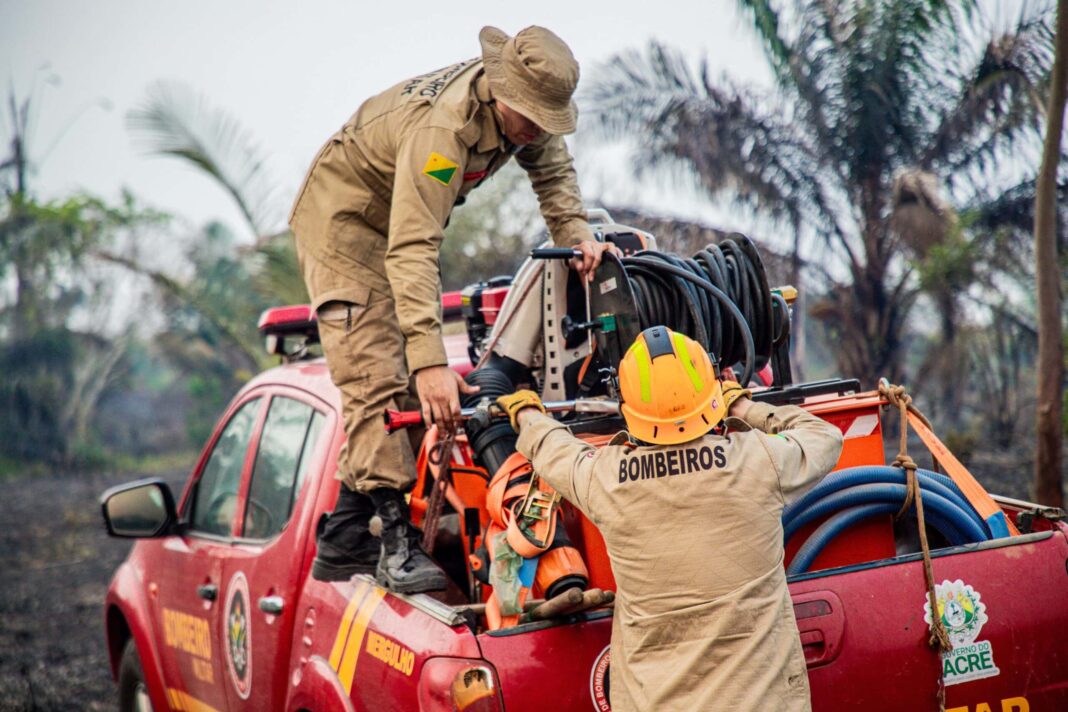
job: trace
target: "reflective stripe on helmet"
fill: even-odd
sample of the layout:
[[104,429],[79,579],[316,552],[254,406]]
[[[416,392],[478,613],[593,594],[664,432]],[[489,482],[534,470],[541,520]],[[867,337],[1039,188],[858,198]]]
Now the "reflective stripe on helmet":
[[697,371],[690,357],[683,333],[674,332],[673,337],[677,358],[681,361],[688,376],[696,392],[701,392],[704,387],[704,383]]
[[638,368],[640,392],[642,401],[647,403],[652,401],[651,388],[651,375],[650,371],[651,363],[647,348],[643,340],[640,338],[633,345],[630,350],[634,352],[635,362]]

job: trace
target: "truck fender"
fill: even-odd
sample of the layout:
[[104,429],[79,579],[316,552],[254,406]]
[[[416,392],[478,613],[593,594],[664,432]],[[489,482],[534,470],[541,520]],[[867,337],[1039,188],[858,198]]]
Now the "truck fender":
[[124,633],[123,626],[135,642],[139,656],[150,698],[154,709],[169,709],[170,704],[165,691],[161,662],[153,644],[152,624],[146,615],[149,607],[139,575],[128,563],[124,563],[116,573],[106,599],[105,612],[105,633],[113,680],[117,682],[118,670],[125,642],[121,637]]
[[293,673],[294,677],[300,677],[286,707],[289,712],[299,712],[303,710],[320,710],[332,712],[356,712],[353,704],[328,660],[318,655],[312,655]]

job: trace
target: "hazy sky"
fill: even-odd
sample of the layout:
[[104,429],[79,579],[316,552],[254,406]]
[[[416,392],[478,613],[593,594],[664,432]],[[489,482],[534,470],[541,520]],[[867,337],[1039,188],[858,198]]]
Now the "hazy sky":
[[[124,124],[126,112],[144,98],[146,87],[158,79],[178,79],[202,92],[212,104],[236,116],[256,137],[269,157],[271,175],[282,188],[283,214],[318,146],[370,95],[406,77],[479,54],[478,30],[491,23],[512,34],[533,23],[555,30],[570,45],[588,77],[594,64],[625,48],[642,47],[653,37],[695,56],[708,56],[714,68],[742,80],[761,81],[767,77],[751,32],[731,0],[632,2],[545,0],[541,2],[360,2],[340,0],[183,0],[179,3],[144,0],[0,0],[0,76],[23,96],[35,86],[39,113],[30,156],[42,163],[35,184],[42,195],[53,198],[81,188],[111,198],[125,185],[152,205],[198,222],[217,217],[239,228],[237,212],[213,183],[175,160],[139,155]],[[618,153],[596,157],[581,144],[573,146],[580,168],[580,180],[587,197],[617,203],[638,199],[663,212],[704,213],[692,199],[642,189],[610,177],[630,174]],[[10,132],[5,93],[4,117],[0,121],[4,141]],[[58,86],[45,82],[51,74],[59,78]]]

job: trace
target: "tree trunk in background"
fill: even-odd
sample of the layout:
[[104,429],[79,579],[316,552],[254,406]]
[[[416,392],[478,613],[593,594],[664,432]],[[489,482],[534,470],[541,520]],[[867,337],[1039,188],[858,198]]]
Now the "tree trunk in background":
[[1038,394],[1036,418],[1037,446],[1035,469],[1035,500],[1040,503],[1059,507],[1063,506],[1062,463],[1061,444],[1063,436],[1062,417],[1064,354],[1061,317],[1060,262],[1057,253],[1057,209],[1056,202],[1057,172],[1068,82],[1068,0],[1058,0],[1056,50],[1052,75],[1046,133],[1041,167],[1037,185],[1035,218],[1036,270],[1039,321]]
[[797,291],[797,298],[792,310],[791,325],[791,369],[793,373],[789,375],[797,382],[805,382],[805,376],[806,340],[804,332],[807,327],[805,310],[808,302],[802,282],[802,261],[800,256],[801,230],[800,225],[794,225],[794,240],[792,252],[790,256],[790,276],[791,284]]

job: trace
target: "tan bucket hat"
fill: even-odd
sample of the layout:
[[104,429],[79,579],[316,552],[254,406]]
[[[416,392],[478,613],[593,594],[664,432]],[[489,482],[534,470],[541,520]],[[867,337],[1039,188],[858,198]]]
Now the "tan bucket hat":
[[561,135],[575,133],[577,121],[577,108],[571,98],[579,81],[579,66],[567,45],[550,30],[537,26],[528,27],[512,37],[496,27],[486,26],[481,31],[479,37],[483,52],[484,67],[494,96],[535,123],[547,133]]

